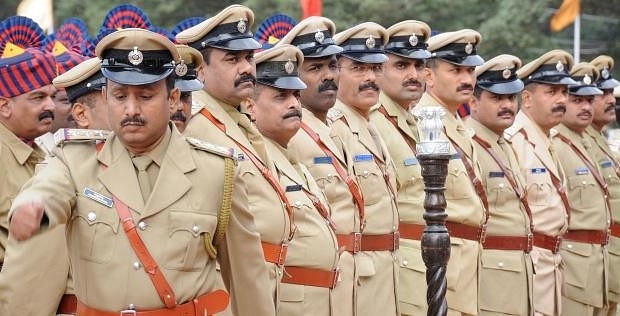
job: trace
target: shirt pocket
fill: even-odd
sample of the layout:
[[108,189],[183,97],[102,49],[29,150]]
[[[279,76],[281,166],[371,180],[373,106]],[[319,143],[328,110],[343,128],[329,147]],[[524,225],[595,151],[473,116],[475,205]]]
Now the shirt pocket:
[[364,198],[364,205],[373,205],[379,202],[387,192],[380,188],[385,188],[386,184],[384,181],[381,171],[375,162],[371,160],[372,161],[361,161],[353,163],[353,168]]
[[507,178],[504,176],[502,177],[487,177],[486,182],[487,196],[489,204],[497,207],[499,205],[503,205],[506,200],[510,199],[516,195],[512,190],[512,188]]
[[340,178],[334,167],[330,164],[315,164],[308,166],[308,170],[315,180],[318,186],[322,191],[326,197],[328,201],[338,200],[339,196],[343,194],[342,189],[346,186]]
[[585,212],[594,208],[601,207],[601,203],[593,203],[592,198],[596,196],[602,196],[597,184],[589,173],[582,175],[576,175],[568,176],[567,179],[570,197],[571,197],[570,202],[572,207],[582,210]]
[[462,165],[462,162],[458,161],[461,166],[455,163],[449,164],[448,168],[448,172],[446,180],[446,189],[444,193],[447,200],[456,200],[463,199],[467,198],[470,192],[469,188],[473,186],[473,185],[465,169]]
[[575,242],[564,240],[561,247],[561,255],[565,263],[570,261],[570,264],[565,264],[564,273],[564,282],[578,288],[585,288],[587,285],[588,276],[591,275],[590,271],[592,259],[590,257],[593,252],[592,245],[590,244]]
[[206,251],[207,243],[211,243],[217,224],[217,219],[216,214],[192,212],[186,211],[170,211],[168,217],[168,237],[165,243],[164,261],[165,268],[169,269],[185,271],[196,271],[205,267],[206,263],[210,260]]
[[77,210],[85,210],[76,212],[72,219],[71,230],[74,231],[75,241],[79,248],[79,255],[80,259],[97,263],[108,263],[114,256],[116,251],[119,235],[120,219],[116,209],[104,206],[88,198],[78,195],[77,200]]
[[[406,246],[402,240],[399,247],[400,264],[399,277],[399,291],[401,301],[418,306],[426,306],[426,267],[422,259],[420,245],[420,241],[407,242]],[[421,287],[422,283],[425,287]]]
[[546,173],[540,174],[534,174],[528,171],[527,178],[527,185],[528,203],[539,206],[548,206],[552,190],[556,190],[549,181],[549,177]]
[[515,253],[509,253],[504,251],[486,250],[481,253],[481,264],[479,293],[480,303],[480,309],[485,311],[498,312],[516,315],[520,314],[524,305],[527,304],[528,294],[526,285],[528,281],[525,267],[525,263],[523,255]]

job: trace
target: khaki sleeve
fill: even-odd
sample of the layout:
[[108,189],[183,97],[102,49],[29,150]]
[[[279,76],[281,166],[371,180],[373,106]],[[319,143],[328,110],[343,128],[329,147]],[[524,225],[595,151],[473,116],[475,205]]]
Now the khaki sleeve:
[[249,212],[246,188],[242,178],[236,173],[233,192],[232,209],[224,242],[218,244],[218,255],[221,266],[223,280],[231,296],[230,301],[231,309],[234,315],[251,315],[260,316],[275,315],[275,306],[269,288],[268,271],[265,263],[259,235],[255,230],[253,215]]

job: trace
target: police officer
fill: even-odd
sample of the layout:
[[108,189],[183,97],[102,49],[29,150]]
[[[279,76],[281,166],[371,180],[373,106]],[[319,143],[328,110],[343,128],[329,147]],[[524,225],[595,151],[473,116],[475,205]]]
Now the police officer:
[[[288,152],[306,166],[325,196],[331,209],[331,217],[335,223],[337,237],[341,238],[353,234],[359,234],[361,220],[364,216],[364,203],[359,186],[352,174],[351,166],[348,166],[340,139],[334,136],[327,122],[327,112],[335,104],[338,87],[338,69],[336,55],[343,50],[334,43],[333,36],[337,30],[334,24],[329,18],[315,16],[306,18],[293,27],[276,45],[292,44],[298,47],[304,55],[304,60],[299,69],[299,77],[308,87],[300,92],[299,98],[302,108],[302,119],[301,130],[289,141]],[[339,298],[337,303],[332,305],[335,315],[354,315],[357,287],[355,280],[355,259],[359,253],[359,249],[345,249],[340,256],[339,265],[339,284],[332,291],[334,296]]]
[[[69,267],[69,259],[66,247],[65,226],[60,225],[46,233],[21,243],[9,243],[5,260],[5,264],[0,281],[0,288],[7,289],[6,295],[10,295],[8,302],[8,315],[30,315],[75,314],[77,305],[74,293],[74,288]],[[106,82],[100,70],[101,60],[96,57],[81,63],[53,80],[55,87],[66,92],[69,102],[73,103],[74,112],[79,114],[76,118],[76,122],[87,127],[91,125],[98,126],[107,121],[106,107],[101,92],[101,88]],[[55,133],[56,141],[74,140],[100,142],[104,140],[109,132],[101,130],[87,130],[61,129]],[[97,113],[98,117],[93,117],[92,113]],[[33,288],[32,284],[41,284]],[[40,266],[51,267],[44,269]],[[105,128],[110,129],[106,123]],[[37,297],[36,301],[31,299]]]
[[248,99],[253,96],[256,77],[254,50],[262,46],[253,39],[250,30],[254,20],[254,14],[249,8],[239,5],[231,5],[214,16],[178,34],[177,40],[201,51],[204,64],[198,71],[198,78],[204,82],[204,89],[193,93],[194,101],[202,108],[190,119],[184,134],[226,145],[238,149],[243,155],[240,167],[242,176],[247,184],[248,196],[251,211],[255,218],[256,229],[260,233],[266,264],[270,271],[270,285],[264,289],[273,296],[274,302],[279,302],[279,286],[283,273],[283,265],[286,258],[288,244],[294,233],[293,215],[294,209],[277,179],[275,167],[265,148],[265,141],[256,128],[251,124],[246,106]]
[[396,167],[397,199],[400,221],[399,227],[400,235],[400,260],[399,295],[401,315],[416,315],[426,313],[426,294],[423,288],[425,282],[425,268],[420,256],[420,232],[415,230],[425,224],[422,217],[423,210],[422,206],[425,195],[420,166],[416,157],[416,144],[419,140],[416,120],[410,111],[421,97],[424,90],[425,82],[424,71],[425,59],[431,56],[426,43],[430,35],[430,27],[424,22],[408,20],[394,24],[387,29],[389,39],[385,46],[385,51],[388,59],[384,66],[382,75],[377,77],[377,82],[381,89],[378,103],[372,108],[370,119],[385,142]]
[[486,234],[482,240],[481,265],[479,275],[479,315],[493,315],[500,313],[507,315],[532,315],[532,284],[533,268],[529,253],[532,247],[531,212],[525,197],[524,179],[521,173],[513,150],[503,136],[504,130],[513,124],[518,109],[517,98],[523,89],[525,84],[516,76],[516,71],[521,65],[521,59],[511,55],[499,55],[487,61],[476,69],[475,73],[477,78],[473,96],[470,101],[471,117],[465,124],[474,131],[474,146],[478,152],[478,163],[489,204],[489,216],[485,222]]
[[337,242],[328,208],[322,194],[312,176],[304,165],[299,163],[287,150],[289,140],[296,134],[300,127],[302,113],[298,95],[306,86],[297,75],[304,58],[300,50],[291,45],[280,45],[256,54],[257,72],[257,85],[250,111],[258,129],[265,138],[266,148],[274,162],[280,184],[284,187],[289,200],[293,205],[297,232],[290,243],[285,262],[278,315],[337,315],[334,306],[346,300],[344,296],[332,295],[332,289],[339,286],[338,265],[339,255]]
[[176,104],[171,110],[171,120],[176,126],[181,133],[184,132],[187,122],[191,116],[192,104],[192,92],[201,90],[204,86],[202,82],[198,80],[196,74],[198,68],[202,67],[203,61],[201,53],[194,48],[186,45],[176,45],[178,51],[181,58],[181,63],[186,66],[180,66],[178,72],[175,72],[176,78],[175,85],[181,91],[179,103]]
[[235,172],[233,156],[228,148],[223,148],[195,139],[184,139],[169,122],[169,107],[180,97],[171,74],[179,57],[174,44],[162,36],[146,30],[129,28],[117,31],[103,38],[96,47],[96,54],[103,60],[102,71],[107,80],[105,93],[113,133],[99,151],[92,142],[70,142],[64,145],[46,167],[27,184],[12,205],[11,234],[18,240],[25,240],[38,231],[41,221],[53,227],[66,222],[68,226],[68,244],[78,303],[77,314],[131,313],[140,316],[143,312],[161,315],[196,314],[214,314],[222,311],[228,306],[228,294],[220,288],[215,260],[220,262],[224,281],[231,296],[232,310],[234,314],[274,315],[273,302],[263,289],[267,284],[267,271],[262,263],[258,234],[254,231],[252,216],[248,211],[242,179]]
[[398,212],[396,202],[395,170],[390,156],[385,144],[369,119],[370,109],[378,100],[379,88],[376,82],[377,76],[382,76],[383,64],[387,59],[382,48],[387,41],[386,29],[375,23],[365,22],[334,35],[335,43],[344,49],[337,59],[340,70],[339,87],[336,104],[328,113],[333,133],[341,139],[354,174],[360,187],[364,201],[364,220],[360,229],[361,234],[344,235],[339,238],[339,245],[349,250],[358,248],[362,252],[355,258],[356,264],[357,299],[355,315],[394,315],[398,313],[398,298],[397,293],[398,271],[396,252],[398,245]]
[[[608,271],[606,260],[609,224],[611,220],[607,188],[606,184],[600,173],[595,161],[591,158],[586,149],[592,145],[584,131],[592,123],[592,103],[595,95],[601,95],[602,91],[597,88],[594,83],[598,75],[595,67],[588,63],[583,62],[572,66],[571,76],[578,84],[569,85],[569,96],[564,117],[561,124],[556,127],[558,132],[553,139],[553,144],[562,159],[562,165],[566,173],[571,218],[569,222],[568,231],[564,234],[560,253],[565,264],[562,298],[563,315],[602,315],[607,301],[607,286],[606,282]],[[587,253],[585,259],[583,253]]]
[[446,296],[449,311],[458,314],[477,314],[477,274],[480,245],[479,240],[484,231],[483,224],[487,214],[486,195],[480,179],[479,171],[475,165],[477,154],[471,140],[471,133],[467,131],[460,119],[456,117],[456,111],[461,104],[469,101],[474,91],[475,79],[475,66],[483,65],[484,60],[476,53],[476,47],[481,41],[481,35],[474,30],[464,29],[458,31],[441,33],[430,38],[428,43],[432,56],[427,61],[425,72],[427,89],[418,103],[418,107],[437,106],[442,107],[446,112],[443,119],[446,135],[451,142],[450,151],[453,158],[449,161],[445,195],[447,203],[446,212],[448,216],[446,224],[451,235],[451,258],[448,263],[447,271],[453,271],[447,274],[448,290]]
[[568,94],[568,84],[574,84],[568,73],[573,64],[571,55],[561,50],[552,50],[520,68],[516,73],[526,86],[522,94],[522,103],[513,125],[505,131],[505,136],[512,144],[526,181],[528,203],[531,208],[534,232],[533,236],[534,246],[530,253],[536,273],[533,279],[534,310],[537,315],[558,315],[562,313],[561,304],[562,260],[559,251],[562,234],[567,230],[570,207],[564,185],[565,176],[551,142],[552,128],[561,122],[565,112]]
[[620,82],[613,78],[612,73],[614,61],[610,56],[602,55],[589,62],[596,67],[599,75],[595,83],[599,89],[603,91],[603,95],[595,95],[593,103],[593,116],[592,123],[585,131],[591,137],[592,145],[588,150],[598,165],[602,175],[608,185],[609,197],[613,220],[610,227],[611,235],[608,247],[609,268],[608,293],[609,306],[608,315],[615,315],[617,311],[617,305],[620,298],[620,177],[620,165],[615,154],[610,148],[603,134],[604,127],[617,120],[614,107],[617,103],[613,95],[614,90],[620,86]]

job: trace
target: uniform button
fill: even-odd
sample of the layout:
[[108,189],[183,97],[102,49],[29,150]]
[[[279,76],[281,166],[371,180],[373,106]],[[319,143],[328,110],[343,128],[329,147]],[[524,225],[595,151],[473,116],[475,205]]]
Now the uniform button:
[[370,172],[368,170],[364,170],[363,173],[364,176],[368,176]]
[[588,183],[584,180],[583,182],[582,180],[582,184],[585,185]]
[[141,263],[137,261],[136,260],[133,264],[133,266],[135,270],[139,270],[141,267]]
[[94,212],[90,211],[87,215],[88,220],[91,222],[96,220],[97,216]]
[[408,261],[407,260],[403,260],[402,263],[402,265],[406,267],[407,265],[408,267]]
[[192,230],[194,233],[198,233],[200,229],[201,228],[197,225],[193,225]]
[[503,262],[499,262],[498,265],[499,267],[503,267],[504,265],[504,263]]
[[295,201],[294,205],[296,205],[294,206],[298,208],[301,207],[302,203],[299,201]]
[[140,221],[138,224],[139,229],[143,231],[147,228],[147,224],[143,221]]
[[573,247],[573,245],[572,244],[568,244],[567,247],[568,249],[572,249]]
[[505,184],[504,186],[504,183],[500,183],[499,186],[500,188],[504,188]]
[[128,305],[128,309],[131,310],[135,310],[136,306],[135,308],[135,304],[132,303]]
[[282,271],[280,270],[278,270],[277,273],[278,275],[282,275]]

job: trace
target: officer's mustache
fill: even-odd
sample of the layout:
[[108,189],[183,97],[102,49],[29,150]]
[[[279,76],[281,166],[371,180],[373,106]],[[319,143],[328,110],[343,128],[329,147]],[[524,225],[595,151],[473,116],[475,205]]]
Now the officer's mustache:
[[463,84],[459,86],[456,91],[458,92],[461,91],[465,90],[469,90],[473,91],[474,89],[474,87],[470,84]]
[[364,84],[363,84],[359,86],[359,91],[361,91],[369,89],[376,91],[379,91],[380,88],[379,87],[375,82],[369,82]]
[[121,120],[120,125],[123,126],[132,125],[143,126],[145,125],[147,121],[143,118],[139,116],[134,116],[136,117],[127,117]]
[[611,104],[606,108],[605,108],[604,112],[615,111],[615,104]]
[[245,82],[252,82],[254,85],[256,82],[256,77],[251,74],[247,73],[242,73],[239,78],[234,81],[234,87],[238,87],[240,85]]
[[503,116],[507,114],[509,114],[513,116],[515,116],[515,112],[510,109],[505,109],[503,110],[499,112],[498,112],[497,116]]
[[338,87],[334,80],[327,80],[319,85],[318,90],[319,93],[329,90],[332,90],[337,91],[338,89]]
[[410,79],[402,83],[402,85],[403,87],[412,86],[422,87],[422,85],[420,81],[414,79]]
[[186,122],[187,119],[183,111],[176,111],[171,115],[170,120],[175,121]]
[[285,119],[293,117],[297,117],[301,118],[302,116],[302,112],[300,109],[294,108],[296,109],[292,109],[286,113],[283,117],[283,119]]
[[552,107],[552,112],[560,112],[565,113],[566,111],[566,105],[562,104],[561,104],[557,106],[553,108]]
[[55,117],[53,112],[48,110],[44,110],[46,111],[41,112],[38,117],[39,121],[41,121],[47,118],[54,120]]
[[577,115],[579,116],[587,116],[588,118],[592,116],[592,112],[588,110],[584,110]]

